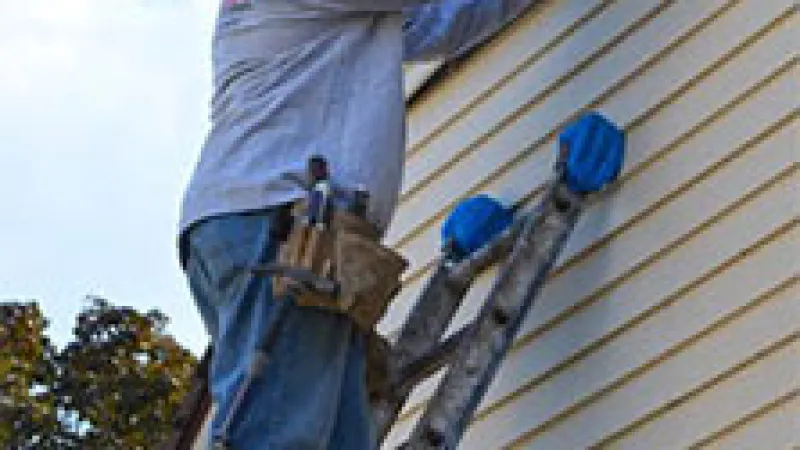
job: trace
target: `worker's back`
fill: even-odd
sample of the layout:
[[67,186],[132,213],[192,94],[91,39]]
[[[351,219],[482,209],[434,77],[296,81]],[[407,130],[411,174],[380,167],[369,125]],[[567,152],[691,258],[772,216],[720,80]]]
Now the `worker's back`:
[[307,159],[314,154],[326,155],[331,163],[334,184],[344,188],[365,186],[373,198],[370,218],[384,228],[395,205],[400,182],[404,144],[402,80],[402,17],[399,13],[371,12],[346,13],[294,6],[288,2],[269,1],[223,8],[219,16],[214,43],[214,94],[212,106],[212,127],[184,201],[181,225],[182,230],[202,218],[234,211],[252,210],[301,198],[305,192],[301,183]]

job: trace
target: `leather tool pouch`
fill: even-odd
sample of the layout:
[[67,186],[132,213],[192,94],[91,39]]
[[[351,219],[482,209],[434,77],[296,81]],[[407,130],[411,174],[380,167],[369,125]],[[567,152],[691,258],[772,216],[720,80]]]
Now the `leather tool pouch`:
[[[377,229],[364,219],[343,211],[333,210],[329,226],[322,229],[295,220],[293,225],[279,251],[277,266],[291,271],[276,271],[273,280],[273,288],[276,299],[290,293],[298,305],[323,308],[346,314],[365,332],[370,331],[383,315],[400,285],[400,276],[407,266],[405,259],[392,250],[380,244],[380,235]],[[305,204],[301,202],[295,206],[293,217],[299,217],[298,212],[305,210]]]

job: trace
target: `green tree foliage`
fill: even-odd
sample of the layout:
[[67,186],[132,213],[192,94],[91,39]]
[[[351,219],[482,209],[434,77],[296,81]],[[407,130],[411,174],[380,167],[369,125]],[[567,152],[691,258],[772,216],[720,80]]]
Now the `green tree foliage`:
[[149,449],[165,439],[171,429],[173,417],[188,389],[188,384],[196,364],[195,358],[164,332],[168,319],[156,310],[142,314],[131,308],[115,307],[104,299],[91,298],[91,305],[77,316],[73,339],[60,352],[56,352],[43,333],[47,324],[36,305],[29,304],[22,307],[2,306],[19,312],[8,313],[6,325],[0,330],[0,353],[6,363],[0,363],[0,380],[7,380],[0,395],[0,448],[19,449]]
[[56,378],[55,351],[45,333],[47,322],[38,306],[34,303],[12,303],[0,305],[0,443],[5,443],[1,448],[42,448],[53,447],[45,441],[57,443],[62,431],[57,412],[55,398],[50,387]]

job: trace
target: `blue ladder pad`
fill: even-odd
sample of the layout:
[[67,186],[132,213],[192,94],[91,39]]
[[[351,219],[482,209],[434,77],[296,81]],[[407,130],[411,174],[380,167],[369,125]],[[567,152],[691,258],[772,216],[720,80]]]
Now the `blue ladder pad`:
[[463,256],[467,256],[480,248],[503,231],[512,223],[513,213],[499,202],[486,195],[479,195],[460,202],[446,219],[442,228],[442,238],[444,243],[452,242],[456,245],[457,249]]
[[591,192],[598,191],[618,177],[623,165],[625,146],[625,136],[623,131],[605,117],[595,112],[589,112],[566,127],[559,136],[559,144],[569,150],[566,160],[565,174],[567,185],[576,192]]

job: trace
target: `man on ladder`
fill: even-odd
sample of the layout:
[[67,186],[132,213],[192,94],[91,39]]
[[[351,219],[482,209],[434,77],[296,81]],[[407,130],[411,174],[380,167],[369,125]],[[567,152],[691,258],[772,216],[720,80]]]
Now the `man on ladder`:
[[369,449],[375,446],[364,377],[365,360],[363,339],[350,317],[320,308],[289,306],[259,376],[248,380],[259,346],[273,329],[278,304],[269,278],[256,276],[250,268],[275,262],[285,227],[287,206],[308,196],[307,163],[313,155],[322,155],[328,164],[333,198],[360,189],[370,196],[367,218],[379,231],[387,228],[399,194],[404,150],[404,103],[401,61],[459,55],[499,29],[531,5],[535,0],[222,0],[213,45],[214,93],[212,103],[211,128],[183,202],[180,229],[181,257],[196,303],[215,347],[210,372],[210,388],[216,409],[212,432],[219,447],[235,449]]

